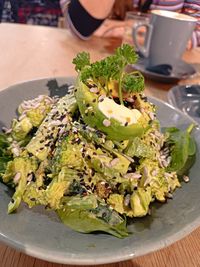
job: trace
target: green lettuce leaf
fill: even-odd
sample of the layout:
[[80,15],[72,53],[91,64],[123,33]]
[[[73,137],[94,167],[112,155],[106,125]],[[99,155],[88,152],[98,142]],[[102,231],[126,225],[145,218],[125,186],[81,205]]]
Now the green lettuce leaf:
[[171,148],[171,155],[172,159],[169,168],[168,166],[168,171],[176,171],[178,175],[182,175],[186,173],[191,167],[195,161],[196,147],[195,141],[193,137],[191,136],[191,132],[194,126],[195,125],[190,125],[185,131],[181,131],[181,130],[174,127],[166,128],[164,130],[169,136],[167,141],[169,144]]
[[65,207],[57,211],[59,217],[64,224],[69,227],[76,231],[83,233],[88,233],[100,231],[108,233],[114,236],[119,238],[123,238],[128,236],[126,225],[126,221],[116,212],[110,209],[105,206],[100,206],[95,209],[91,210],[82,209],[78,208],[72,208],[65,206]]

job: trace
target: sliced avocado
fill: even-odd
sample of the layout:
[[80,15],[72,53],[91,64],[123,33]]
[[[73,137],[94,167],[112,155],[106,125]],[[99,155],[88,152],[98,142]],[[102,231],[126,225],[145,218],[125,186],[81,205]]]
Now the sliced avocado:
[[[99,107],[99,102],[100,104],[102,97],[99,98],[97,94],[90,92],[89,88],[78,78],[77,85],[77,90],[75,94],[77,101],[78,106],[82,116],[85,123],[92,127],[96,128],[107,134],[108,138],[115,140],[122,140],[133,139],[134,137],[143,135],[145,131],[149,128],[149,118],[143,115],[137,110],[132,110],[133,118],[135,113],[135,122],[128,124],[131,118],[127,118],[127,122],[123,124],[121,121],[115,118],[107,117],[102,111]],[[132,111],[122,105],[119,105],[113,101],[113,105],[117,106],[116,110],[121,110],[119,109],[123,107],[122,114],[126,108],[128,113]]]
[[104,152],[100,149],[97,150],[97,155],[92,155],[90,163],[92,168],[96,171],[103,174],[104,175],[108,178],[109,177],[115,177],[119,176],[119,174],[123,175],[123,174],[127,173],[129,165],[130,165],[130,161],[124,157],[120,155],[118,155],[118,157],[113,158],[109,155]]
[[143,175],[140,181],[140,187],[145,188],[149,187],[150,185],[152,197],[154,197],[159,201],[164,202],[167,194],[170,190],[171,194],[177,187],[180,187],[180,184],[176,174],[172,172],[166,173],[166,171],[163,167],[162,169],[157,162],[147,158],[146,159],[142,161],[140,167],[138,168],[139,172]]
[[48,204],[48,205],[51,209],[55,209],[55,210],[61,207],[61,200],[64,195],[69,189],[72,180],[77,178],[77,173],[75,170],[71,170],[65,167],[63,167],[58,176],[54,178],[48,186],[45,192],[46,193],[46,197]]
[[135,157],[152,158],[154,154],[152,153],[154,152],[152,148],[146,144],[145,144],[144,140],[138,137],[135,137],[127,146],[124,151],[124,153],[130,157],[137,156]]
[[21,121],[18,121],[14,119],[12,123],[12,136],[15,140],[19,141],[24,139],[31,130],[33,126],[28,117],[24,117]]
[[61,208],[60,207],[60,201],[63,196],[65,192],[68,188],[70,184],[70,182],[66,180],[59,180],[59,177],[58,179],[54,179],[49,186],[46,191],[46,195],[50,208],[55,209]]
[[42,122],[46,115],[47,115],[51,108],[50,106],[46,106],[41,104],[37,109],[32,109],[26,112],[28,113],[26,114],[30,121],[34,127],[38,127]]
[[112,208],[116,211],[121,214],[124,214],[129,217],[134,217],[134,215],[133,211],[130,206],[125,206],[124,201],[124,196],[119,194],[114,193],[116,194],[111,194],[108,199],[108,204],[110,204]]
[[138,190],[132,194],[130,201],[131,207],[133,212],[133,216],[136,217],[141,217],[145,216],[148,212],[149,208],[149,205],[152,199],[151,194],[151,190],[149,187],[145,190],[142,188],[138,188]]
[[[14,159],[9,167],[9,171],[13,170],[10,173],[10,175],[13,174],[12,177],[16,177],[16,175],[19,175],[19,180],[18,185],[14,194],[12,197],[12,199],[8,206],[8,213],[11,213],[16,210],[19,206],[21,202],[25,189],[26,189],[28,174],[30,174],[36,170],[38,166],[37,165],[36,159],[34,158],[32,158],[18,157]],[[5,179],[9,179],[8,177]],[[3,179],[5,178],[4,176]]]
[[41,188],[39,190],[37,186],[34,182],[31,182],[31,183],[27,185],[24,194],[22,196],[22,200],[31,208],[38,205],[42,205],[46,206],[48,204],[46,196],[46,194],[45,190]]
[[[65,166],[69,168],[77,169],[78,170],[82,170],[84,166],[84,161],[82,156],[82,152],[81,152],[83,148],[82,144],[78,143],[72,143],[75,138],[76,140],[76,136],[72,133],[71,132],[69,137],[63,139],[61,143],[56,147],[53,159],[52,160],[52,169],[53,173],[57,173],[58,172]],[[77,140],[81,140],[80,138]]]
[[57,102],[56,104],[48,114],[45,119],[39,127],[35,135],[28,144],[26,148],[28,152],[33,154],[35,156],[41,161],[45,160],[48,156],[51,150],[51,148],[57,139],[59,135],[59,131],[61,130],[61,127],[66,127],[69,123],[69,112],[73,113],[76,109],[76,100],[73,95],[66,95]]

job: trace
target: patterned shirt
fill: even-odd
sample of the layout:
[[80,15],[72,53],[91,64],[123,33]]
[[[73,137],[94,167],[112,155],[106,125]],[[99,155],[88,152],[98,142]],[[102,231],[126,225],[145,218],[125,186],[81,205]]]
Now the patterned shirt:
[[[40,25],[57,27],[59,17],[63,15],[62,14],[59,3],[59,0],[16,0],[17,6],[17,22],[22,23]],[[5,22],[9,21],[13,21],[12,17],[13,9],[11,5],[10,7],[10,1],[5,0],[5,2],[2,17],[2,21]]]

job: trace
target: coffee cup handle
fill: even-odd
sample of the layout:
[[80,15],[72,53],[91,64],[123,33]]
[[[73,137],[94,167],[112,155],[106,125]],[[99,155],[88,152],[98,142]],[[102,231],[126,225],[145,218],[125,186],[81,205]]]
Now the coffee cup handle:
[[[144,57],[148,57],[149,53],[149,51],[151,39],[153,28],[153,26],[151,24],[143,22],[144,23],[139,23],[134,26],[133,27],[132,34],[134,43],[139,53],[140,52]],[[146,27],[147,30],[145,36],[144,44],[143,46],[139,44],[137,37],[137,34],[139,30],[140,27]]]

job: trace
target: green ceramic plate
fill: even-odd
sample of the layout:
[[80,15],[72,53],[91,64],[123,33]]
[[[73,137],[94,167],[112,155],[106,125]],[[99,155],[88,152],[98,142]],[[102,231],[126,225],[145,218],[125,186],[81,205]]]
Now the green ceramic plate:
[[[95,264],[108,263],[126,260],[138,256],[163,248],[188,234],[193,230],[200,225],[200,183],[199,174],[200,158],[199,154],[200,148],[200,130],[196,129],[194,134],[198,147],[197,157],[195,165],[191,168],[190,175],[191,181],[187,184],[182,184],[182,188],[175,192],[173,200],[169,200],[166,204],[154,204],[151,216],[135,220],[127,226],[132,233],[129,237],[122,240],[105,234],[81,234],[73,231],[62,224],[57,217],[55,213],[46,211],[42,208],[29,209],[25,205],[21,205],[17,213],[10,215],[6,215],[7,208],[10,198],[10,193],[4,185],[0,184],[0,240],[13,247],[35,257],[54,262],[70,264]],[[55,79],[47,79],[37,80],[15,85],[0,92],[0,126],[9,126],[11,119],[15,116],[16,108],[22,100],[34,98],[40,94],[61,95],[65,94],[67,88],[66,83],[70,84],[74,81],[69,78],[59,78]],[[150,98],[158,107],[158,117],[162,123],[162,126],[176,126],[182,128],[186,128],[193,120],[189,117],[178,110],[159,100]]]

